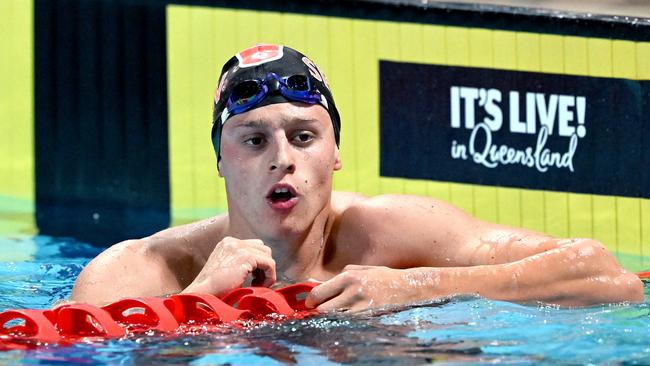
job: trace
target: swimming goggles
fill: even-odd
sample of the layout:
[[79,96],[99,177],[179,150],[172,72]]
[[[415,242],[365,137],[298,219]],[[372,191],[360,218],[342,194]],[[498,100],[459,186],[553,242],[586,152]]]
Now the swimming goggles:
[[308,76],[299,74],[287,77],[281,77],[273,72],[269,72],[264,79],[251,79],[243,81],[234,86],[221,115],[221,124],[223,124],[230,116],[243,113],[251,109],[263,101],[266,96],[278,91],[287,100],[313,104],[320,103],[328,110],[327,101],[314,85]]

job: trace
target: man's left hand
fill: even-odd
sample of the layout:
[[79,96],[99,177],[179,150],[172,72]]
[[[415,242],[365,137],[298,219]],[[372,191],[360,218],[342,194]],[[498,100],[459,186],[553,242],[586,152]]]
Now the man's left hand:
[[347,311],[359,311],[382,306],[411,303],[422,299],[422,295],[418,289],[418,283],[412,283],[415,279],[410,270],[402,270],[379,266],[369,266],[349,265],[344,268],[342,273],[314,288],[306,300],[307,307],[316,308],[321,312],[334,310]]

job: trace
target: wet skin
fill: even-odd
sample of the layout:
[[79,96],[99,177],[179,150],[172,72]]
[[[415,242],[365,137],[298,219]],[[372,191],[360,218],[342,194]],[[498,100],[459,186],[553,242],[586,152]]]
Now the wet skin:
[[191,224],[170,228],[143,239],[126,241],[113,246],[92,261],[81,273],[74,286],[71,300],[100,304],[131,296],[157,296],[181,292],[199,292],[217,294],[252,282],[266,286],[311,279],[324,282],[313,290],[307,300],[307,304],[322,310],[360,310],[372,307],[419,302],[457,294],[478,294],[489,298],[520,302],[539,301],[561,305],[578,306],[627,301],[643,301],[643,285],[636,276],[622,268],[602,244],[590,239],[559,239],[526,230],[483,222],[446,203],[425,197],[389,195],[369,197],[353,193],[332,192],[332,176],[342,165],[329,116],[323,106],[292,103],[281,103],[261,107],[230,118],[223,128],[219,174],[225,179],[229,213]]

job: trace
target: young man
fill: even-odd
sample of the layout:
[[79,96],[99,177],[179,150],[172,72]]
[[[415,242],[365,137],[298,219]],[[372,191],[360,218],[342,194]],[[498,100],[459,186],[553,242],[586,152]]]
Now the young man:
[[143,239],[126,241],[110,248],[92,261],[78,277],[71,300],[100,304],[128,296],[158,296],[181,292],[197,292],[219,294],[247,283],[270,286],[278,282],[322,281],[307,298],[308,305],[322,310],[358,310],[392,304],[414,303],[456,294],[478,294],[489,298],[521,302],[538,301],[563,305],[580,305],[643,300],[643,285],[636,276],[623,269],[600,243],[589,239],[556,239],[538,233],[482,222],[443,202],[423,197],[389,195],[370,198],[352,193],[332,192],[332,173],[342,167],[338,149],[340,120],[326,80],[311,60],[293,49],[275,45],[259,45],[240,52],[225,64],[215,98],[212,138],[218,162],[219,175],[225,179],[229,211],[225,214],[196,223],[168,229]]

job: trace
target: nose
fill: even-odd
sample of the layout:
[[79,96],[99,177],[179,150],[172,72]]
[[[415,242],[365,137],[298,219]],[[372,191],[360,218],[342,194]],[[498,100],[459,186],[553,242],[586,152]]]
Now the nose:
[[275,151],[273,155],[269,164],[269,171],[274,172],[278,171],[288,173],[292,173],[295,171],[296,167],[294,162],[290,144],[289,143],[286,138],[277,138],[275,145]]

